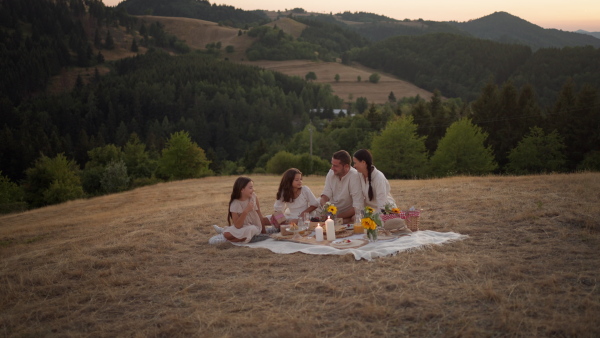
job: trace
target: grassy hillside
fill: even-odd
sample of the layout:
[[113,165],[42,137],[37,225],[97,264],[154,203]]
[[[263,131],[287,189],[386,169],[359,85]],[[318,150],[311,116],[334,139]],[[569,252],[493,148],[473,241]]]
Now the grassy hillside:
[[[251,62],[246,60],[244,51],[254,42],[254,38],[250,37],[246,34],[238,35],[239,30],[230,27],[220,26],[216,23],[194,19],[174,17],[140,16],[147,22],[151,23],[157,21],[164,25],[165,31],[176,36],[194,49],[205,49],[206,44],[221,41],[223,50],[228,45],[233,45],[235,53],[229,54],[222,51],[222,55],[232,61],[241,62],[280,72],[284,74],[304,78],[308,72],[313,71],[317,76],[317,82],[330,84],[335,94],[347,102],[352,94],[352,101],[359,97],[366,97],[369,102],[381,104],[387,102],[389,94],[393,92],[396,98],[411,97],[418,95],[428,100],[432,94],[428,91],[388,74],[383,74],[378,84],[369,83],[368,79],[371,74],[379,71],[358,65],[351,66],[334,63],[315,62],[307,60],[275,61],[259,61]],[[282,18],[269,24],[277,27],[294,36],[301,34],[301,30],[304,25],[288,18]],[[340,74],[340,82],[334,81],[335,74]],[[357,76],[361,76],[362,82],[357,82]]]
[[[463,241],[368,261],[355,261],[353,256],[278,255],[264,249],[237,247],[227,243],[216,246],[206,244],[213,232],[210,224],[224,224],[230,190],[235,177],[217,177],[160,184],[113,195],[78,201],[0,217],[0,329],[4,336],[293,336],[565,336],[594,337],[600,334],[599,250],[600,246],[600,174],[581,174],[514,177],[465,177],[412,181],[391,181],[392,193],[403,209],[413,205],[424,210],[420,227],[441,232],[453,231],[471,236]],[[270,214],[279,176],[253,176],[263,211]],[[306,177],[304,183],[318,194],[323,187],[323,177]]]

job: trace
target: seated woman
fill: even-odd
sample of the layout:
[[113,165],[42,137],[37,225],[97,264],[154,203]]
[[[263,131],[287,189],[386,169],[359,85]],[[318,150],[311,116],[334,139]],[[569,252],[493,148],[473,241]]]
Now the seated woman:
[[287,222],[298,222],[304,215],[309,216],[311,212],[315,210],[319,206],[319,202],[311,191],[309,187],[303,185],[302,178],[302,174],[297,168],[290,168],[283,174],[276,197],[277,198],[274,204],[274,208],[275,212],[284,212],[287,207],[291,213]]
[[396,203],[391,194],[390,184],[383,173],[374,167],[372,155],[367,149],[360,149],[354,153],[353,159],[354,167],[361,175],[361,185],[366,206],[371,206],[375,211],[380,211],[384,210],[386,205],[396,208]]
[[263,217],[260,208],[258,199],[254,191],[253,181],[249,178],[245,177],[238,177],[235,182],[233,188],[229,204],[228,220],[229,226],[223,229],[223,236],[228,240],[232,242],[242,242],[249,243],[252,237],[261,233],[265,233],[265,226],[270,224],[269,220]]

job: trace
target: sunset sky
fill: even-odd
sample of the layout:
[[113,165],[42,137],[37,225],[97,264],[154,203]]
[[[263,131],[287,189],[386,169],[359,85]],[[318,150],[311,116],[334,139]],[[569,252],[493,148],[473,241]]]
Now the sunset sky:
[[[443,0],[400,1],[382,0],[331,0],[327,1],[323,0],[216,0],[209,3],[229,5],[246,10],[262,9],[267,10],[283,10],[299,7],[311,12],[330,13],[334,14],[345,11],[374,13],[401,20],[406,19],[420,19],[438,21],[466,21],[479,18],[497,11],[504,11],[545,28],[554,28],[569,31],[581,29],[594,32],[600,32],[600,0],[492,0],[488,1],[474,0],[457,0],[453,1]],[[102,0],[108,6],[114,6],[123,0]]]

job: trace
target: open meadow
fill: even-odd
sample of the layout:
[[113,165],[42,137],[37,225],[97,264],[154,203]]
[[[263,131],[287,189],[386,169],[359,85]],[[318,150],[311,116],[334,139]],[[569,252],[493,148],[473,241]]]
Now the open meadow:
[[[413,206],[423,209],[420,228],[443,232],[453,231],[470,236],[465,240],[366,261],[356,261],[352,255],[324,256],[301,254],[280,255],[267,250],[235,246],[229,243],[210,245],[206,242],[213,234],[212,224],[225,224],[230,191],[236,177],[214,177],[165,183],[116,194],[76,201],[0,217],[0,337],[113,337],[117,336],[284,337],[412,336],[417,337],[490,337],[507,336],[600,337],[600,172],[562,175],[463,177],[423,180],[391,180],[392,193],[403,209]],[[270,214],[280,176],[258,175],[252,176],[264,214]],[[303,182],[319,195],[324,183],[323,176],[308,176]]]

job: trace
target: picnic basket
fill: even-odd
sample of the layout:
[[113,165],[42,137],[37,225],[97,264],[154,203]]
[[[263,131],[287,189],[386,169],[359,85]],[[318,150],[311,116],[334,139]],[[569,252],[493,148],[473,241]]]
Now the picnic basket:
[[415,210],[413,211],[409,211],[405,212],[405,216],[404,218],[408,229],[414,232],[419,230],[419,226],[420,212],[419,210]]
[[380,215],[381,220],[384,222],[391,219],[395,218],[399,218],[404,219],[408,229],[414,232],[419,230],[420,210],[411,210],[409,211],[401,211],[400,213],[384,214]]

